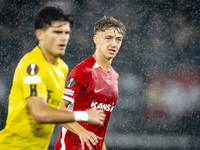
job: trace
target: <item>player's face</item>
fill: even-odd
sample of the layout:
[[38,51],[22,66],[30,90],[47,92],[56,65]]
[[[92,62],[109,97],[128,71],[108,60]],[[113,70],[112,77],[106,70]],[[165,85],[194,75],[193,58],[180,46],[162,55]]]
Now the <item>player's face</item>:
[[43,42],[43,47],[47,53],[51,55],[56,58],[61,56],[65,54],[65,51],[69,40],[70,34],[70,26],[69,22],[63,21],[56,21],[52,23],[51,26],[46,29],[43,33],[43,39],[42,44]]
[[100,51],[100,53],[105,59],[109,60],[114,58],[118,52],[120,47],[122,43],[122,41],[123,35],[119,33],[117,29],[113,27],[114,28],[110,28],[106,30],[104,31],[106,32],[97,32],[95,36],[94,37],[95,44],[97,45],[97,50],[99,54]]

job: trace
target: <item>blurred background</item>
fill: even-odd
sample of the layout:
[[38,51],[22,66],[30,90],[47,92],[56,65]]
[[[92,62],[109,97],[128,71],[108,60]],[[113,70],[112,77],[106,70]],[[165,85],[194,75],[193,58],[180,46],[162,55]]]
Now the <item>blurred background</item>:
[[[8,99],[9,94],[12,83],[12,78],[17,64],[24,54],[32,50],[37,44],[34,31],[34,18],[39,9],[47,4],[55,4],[66,5],[66,10],[76,15],[75,21],[66,54],[63,59],[68,65],[71,70],[74,66],[94,53],[95,49],[95,45],[93,42],[93,29],[94,23],[105,15],[110,16],[122,21],[125,25],[127,29],[127,33],[124,38],[122,45],[118,54],[113,61],[112,66],[118,72],[120,77],[119,84],[119,96],[117,104],[112,112],[107,133],[105,142],[108,150],[200,150],[200,81],[199,77],[200,69],[200,0],[92,0],[0,0],[0,130],[4,128],[7,115]],[[57,125],[54,131],[49,148],[49,150],[53,148],[61,130],[61,126]]]

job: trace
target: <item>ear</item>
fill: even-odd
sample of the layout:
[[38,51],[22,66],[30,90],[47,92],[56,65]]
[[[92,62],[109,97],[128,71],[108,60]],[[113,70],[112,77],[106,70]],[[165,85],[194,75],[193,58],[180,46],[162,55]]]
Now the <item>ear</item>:
[[36,36],[39,41],[42,41],[43,39],[43,37],[44,31],[40,29],[37,29],[35,32]]
[[99,45],[99,41],[97,35],[94,35],[93,38],[94,43],[97,45]]

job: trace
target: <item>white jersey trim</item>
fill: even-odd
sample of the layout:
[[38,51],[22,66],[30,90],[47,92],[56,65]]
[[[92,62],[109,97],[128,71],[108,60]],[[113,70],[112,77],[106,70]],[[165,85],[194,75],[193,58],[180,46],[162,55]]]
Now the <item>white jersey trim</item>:
[[66,150],[65,143],[65,139],[64,141],[67,130],[66,128],[62,127],[62,137],[60,141],[61,141],[61,149],[59,150]]
[[[100,66],[96,61],[93,67],[93,69],[100,67]],[[111,66],[111,71],[113,71],[112,67]]]
[[96,61],[93,67],[93,69],[100,67],[98,63]]
[[62,97],[63,99],[71,102],[72,103],[74,103],[74,99],[70,97],[63,95]]

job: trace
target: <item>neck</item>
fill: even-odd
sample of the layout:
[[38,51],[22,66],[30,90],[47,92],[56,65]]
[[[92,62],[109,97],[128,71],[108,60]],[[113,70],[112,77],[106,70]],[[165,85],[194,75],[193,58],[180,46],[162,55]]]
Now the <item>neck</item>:
[[100,66],[101,68],[107,71],[110,71],[111,69],[111,67],[112,59],[109,60],[105,59],[102,55],[96,53],[98,52],[96,51],[93,56],[96,61]]
[[44,56],[47,61],[54,65],[57,65],[57,58],[50,53],[41,46],[39,44],[39,47],[42,52]]

